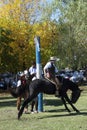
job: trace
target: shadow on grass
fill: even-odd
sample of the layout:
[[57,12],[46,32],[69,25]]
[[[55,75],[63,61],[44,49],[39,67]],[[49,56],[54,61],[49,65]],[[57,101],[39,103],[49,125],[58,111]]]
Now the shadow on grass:
[[45,99],[44,102],[45,105],[48,106],[59,106],[63,105],[62,100],[60,99]]
[[[17,99],[12,97],[6,96],[2,97],[0,97],[0,107],[7,107],[10,106],[8,107],[14,106],[12,107],[16,106],[16,103]],[[46,99],[45,101],[44,99],[44,104],[42,105],[48,106],[46,105],[51,106],[60,106],[64,104],[62,103],[61,99],[57,100],[59,99]]]
[[8,100],[10,101],[6,101],[0,102],[0,107],[9,107],[7,106],[11,107],[11,106],[15,107],[16,105],[16,100],[11,100],[13,101]]
[[50,110],[44,111],[49,113],[60,112],[65,112],[67,110],[65,109],[57,109],[53,110]]
[[5,96],[1,97],[0,96],[0,100],[4,100],[13,99],[13,97]]
[[72,116],[76,116],[80,115],[87,116],[87,112],[81,112],[79,113],[73,113],[61,114],[50,115],[42,116],[44,117],[39,117],[39,119],[49,118],[62,117]]
[[0,108],[3,107],[7,107],[10,106],[8,107],[12,106],[16,106],[16,101],[17,99],[10,96],[2,96],[4,97],[0,97]]

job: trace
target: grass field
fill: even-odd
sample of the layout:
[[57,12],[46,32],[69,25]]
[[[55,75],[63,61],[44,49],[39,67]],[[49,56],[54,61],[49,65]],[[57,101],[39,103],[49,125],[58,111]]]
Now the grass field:
[[[80,111],[80,114],[76,114],[72,109],[71,107],[69,108],[73,111],[70,113],[68,113],[65,109],[65,108],[62,103],[60,99],[58,97],[58,100],[55,96],[43,95],[43,97],[44,107],[43,105],[44,112],[31,114],[23,114],[20,120],[17,120],[17,114],[16,103],[16,99],[14,98],[10,95],[5,93],[1,94],[0,95],[0,130],[36,130],[34,129],[39,130],[87,130],[87,90],[85,85],[84,90],[81,95],[81,96],[78,101],[75,105]],[[30,111],[30,106],[29,109]]]

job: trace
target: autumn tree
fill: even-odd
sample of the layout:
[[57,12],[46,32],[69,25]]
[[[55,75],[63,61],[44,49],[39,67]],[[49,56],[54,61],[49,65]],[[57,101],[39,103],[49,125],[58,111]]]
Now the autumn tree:
[[11,37],[11,31],[9,30],[3,29],[5,28],[0,28],[0,70],[2,73],[3,69],[5,69],[3,70],[8,69],[9,71],[9,67],[10,63],[9,64],[11,57],[12,59],[11,52],[12,48],[8,45],[13,41],[14,41]]
[[[35,11],[37,7],[38,3],[38,1],[26,0],[25,1],[19,0],[10,0],[6,2],[7,1],[3,1],[5,0],[1,1],[0,14],[0,26],[5,28],[11,30],[12,34],[11,35],[12,38],[14,38],[14,42],[13,40],[9,46],[12,48],[12,54],[14,58],[14,60],[10,61],[12,65],[12,66],[8,66],[11,68],[11,71],[13,66],[14,66],[14,71],[22,70],[28,67],[31,63],[30,61],[34,59],[35,59],[34,37],[32,27],[33,23],[34,25],[35,19]],[[4,64],[6,64],[5,62]]]

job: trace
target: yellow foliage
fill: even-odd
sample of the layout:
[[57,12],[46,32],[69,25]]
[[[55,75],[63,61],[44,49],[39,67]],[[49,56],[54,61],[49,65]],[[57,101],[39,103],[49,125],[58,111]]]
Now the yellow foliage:
[[[9,2],[8,4],[4,4],[1,6],[0,7],[0,27],[2,27],[11,30],[11,37],[15,40],[9,44],[13,49],[13,55],[16,54],[18,55],[18,62],[20,62],[20,65],[21,67],[25,59],[25,62],[26,66],[30,65],[30,61],[33,59],[35,59],[35,52],[34,37],[36,36],[40,36],[41,40],[41,44],[42,58],[44,54],[45,55],[49,57],[53,52],[50,48],[50,46],[53,46],[53,39],[55,36],[53,35],[54,31],[56,35],[57,33],[56,25],[53,23],[48,21],[41,23],[37,23],[31,24],[32,14],[34,15],[34,11],[35,13],[37,6],[38,8],[38,2],[41,0],[33,0],[35,1],[29,0],[9,0]],[[29,8],[27,8],[27,6],[32,6]]]

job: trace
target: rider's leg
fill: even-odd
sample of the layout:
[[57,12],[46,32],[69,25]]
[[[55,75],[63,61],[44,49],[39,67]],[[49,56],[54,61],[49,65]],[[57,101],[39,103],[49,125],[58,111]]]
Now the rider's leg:
[[55,96],[61,96],[59,94],[59,90],[61,86],[59,79],[55,77],[56,87],[56,88]]

